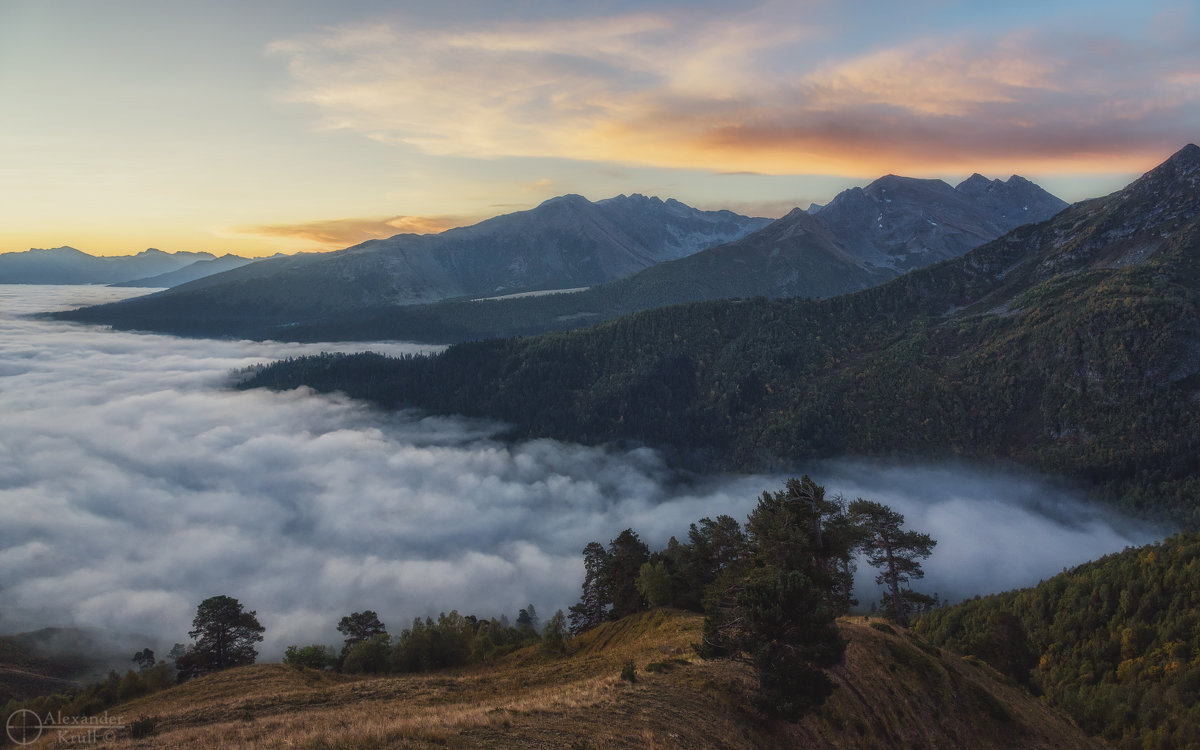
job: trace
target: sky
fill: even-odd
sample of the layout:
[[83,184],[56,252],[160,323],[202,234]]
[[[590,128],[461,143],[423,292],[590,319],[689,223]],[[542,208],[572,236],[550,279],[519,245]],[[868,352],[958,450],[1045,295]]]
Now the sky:
[[[122,332],[25,317],[23,313],[111,301],[137,291],[102,287],[0,286],[0,619],[0,634],[73,624],[116,634],[144,634],[155,651],[185,640],[198,603],[213,595],[234,596],[266,626],[262,657],[277,661],[288,644],[340,643],[336,622],[349,612],[374,609],[395,634],[417,617],[446,611],[511,618],[531,602],[544,618],[578,600],[584,572],[581,551],[590,540],[606,544],[629,526],[656,550],[700,518],[728,514],[743,522],[763,491],[783,488],[785,475],[681,476],[650,448],[604,449],[543,440],[506,443],[496,439],[497,425],[460,418],[383,412],[345,398],[302,389],[280,393],[229,389],[235,370],[278,358],[345,346],[202,340]],[[917,589],[952,600],[1036,583],[1072,565],[1164,537],[1165,533],[1107,511],[1089,498],[1034,475],[945,464],[913,466],[840,461],[802,467],[833,494],[879,500],[905,515],[908,525],[938,540]],[[878,597],[871,567],[859,569],[859,599],[865,605]],[[392,344],[386,352],[413,351],[415,345]]]
[[1017,172],[1069,201],[1109,193],[1160,162],[1200,133],[1200,8],[1192,0],[955,2],[926,0],[899,3],[809,0],[755,2],[650,0],[582,3],[545,0],[415,2],[266,0],[171,3],[141,0],[0,0],[0,253],[67,245],[95,254],[130,254],[148,247],[249,255],[334,249],[402,232],[431,232],[530,207],[570,191],[594,200],[637,192],[772,218],[887,173],[958,181],[975,172],[1002,179]]

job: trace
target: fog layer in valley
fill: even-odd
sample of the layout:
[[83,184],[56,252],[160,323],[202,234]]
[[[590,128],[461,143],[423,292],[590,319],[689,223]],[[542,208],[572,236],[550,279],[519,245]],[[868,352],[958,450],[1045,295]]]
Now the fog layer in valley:
[[[508,445],[495,440],[496,426],[462,419],[382,413],[347,399],[308,392],[229,391],[230,372],[267,360],[326,350],[371,349],[391,354],[422,349],[411,345],[306,345],[198,340],[119,332],[26,318],[17,314],[119,299],[132,291],[94,287],[0,287],[0,598],[0,633],[53,625],[82,625],[152,635],[158,648],[184,641],[198,602],[217,593],[238,597],[267,627],[263,656],[273,660],[288,643],[337,643],[336,620],[353,610],[375,609],[395,633],[415,616],[447,611],[500,616],[533,602],[544,616],[575,601],[582,578],[581,548],[590,540],[605,542],[631,526],[655,549],[699,518],[726,513],[743,521],[763,490],[779,488],[787,476],[677,477],[651,449],[612,451],[540,440]],[[954,466],[902,467],[843,461],[800,467],[835,493],[887,502],[939,541],[920,589],[953,599],[1030,584],[1074,564],[1157,538],[1161,533],[1104,512],[1044,481]],[[861,568],[860,597],[874,596],[871,568]]]

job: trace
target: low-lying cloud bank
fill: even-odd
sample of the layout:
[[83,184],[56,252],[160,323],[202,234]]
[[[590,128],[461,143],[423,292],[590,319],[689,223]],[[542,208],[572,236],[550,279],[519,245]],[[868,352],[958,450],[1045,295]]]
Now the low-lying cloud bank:
[[[582,577],[581,549],[590,539],[606,542],[630,526],[655,548],[701,517],[726,513],[743,520],[763,490],[780,488],[785,476],[680,478],[650,449],[610,451],[538,439],[509,446],[492,439],[496,426],[471,420],[382,413],[344,398],[307,392],[238,392],[227,389],[231,371],[274,358],[348,347],[197,340],[111,331],[19,317],[23,313],[116,299],[130,291],[85,287],[0,287],[0,594],[5,602],[0,632],[70,624],[152,635],[160,648],[184,640],[198,601],[215,594],[233,595],[256,612],[267,630],[262,656],[275,659],[289,642],[339,642],[334,627],[340,615],[370,607],[397,633],[412,617],[446,611],[510,616],[531,601],[546,615],[575,601]],[[888,502],[939,541],[923,589],[951,599],[1033,583],[1066,567],[1163,534],[1112,515],[1042,481],[957,467],[885,467],[838,461],[805,468],[831,491]],[[861,570],[863,601],[873,598],[870,568]],[[415,351],[416,345],[370,345],[386,352]]]

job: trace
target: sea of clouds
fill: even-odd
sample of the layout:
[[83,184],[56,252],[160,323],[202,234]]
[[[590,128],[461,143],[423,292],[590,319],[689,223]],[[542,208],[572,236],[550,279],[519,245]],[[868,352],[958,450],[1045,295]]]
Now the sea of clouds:
[[[113,300],[141,291],[95,287],[0,286],[0,602],[0,634],[65,624],[147,635],[159,649],[184,640],[198,602],[217,593],[237,597],[267,628],[262,657],[272,660],[290,643],[337,643],[336,621],[351,611],[374,608],[395,633],[414,617],[452,610],[497,617],[533,602],[543,617],[576,601],[583,573],[580,550],[591,539],[605,543],[629,526],[654,548],[685,534],[690,521],[725,513],[743,520],[763,491],[780,488],[787,475],[680,476],[649,448],[608,450],[538,439],[509,445],[496,439],[499,426],[475,420],[382,412],[337,395],[234,391],[234,371],[278,358],[322,351],[415,352],[430,348],[398,343],[312,345],[203,340],[123,332],[26,317],[29,313]],[[1031,584],[1070,565],[1164,536],[1164,532],[1120,517],[1044,479],[1003,471],[946,465],[912,467],[841,460],[800,467],[835,493],[887,502],[939,541],[919,588],[951,600]],[[858,595],[865,602],[875,597],[872,569],[862,568]]]

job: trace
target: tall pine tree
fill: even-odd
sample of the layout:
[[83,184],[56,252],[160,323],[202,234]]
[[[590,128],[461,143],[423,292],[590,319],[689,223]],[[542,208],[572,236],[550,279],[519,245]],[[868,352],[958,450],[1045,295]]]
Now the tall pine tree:
[[928,558],[936,542],[927,534],[902,529],[905,517],[887,506],[877,502],[858,499],[849,505],[850,518],[863,530],[862,547],[866,553],[869,563],[880,570],[876,577],[876,583],[885,586],[888,597],[885,608],[898,624],[907,626],[909,613],[934,604],[932,598],[911,590],[907,585],[911,580],[923,578],[924,572],[918,560]]
[[834,620],[848,605],[847,574],[852,581],[852,560],[857,538],[838,499],[825,499],[824,489],[807,477],[789,480],[782,491],[764,493],[746,524],[747,553],[722,570],[707,593],[703,652],[707,655],[747,655],[757,673],[759,685],[756,703],[767,713],[793,719],[822,703],[835,687],[823,670],[841,662],[845,647]]
[[602,545],[594,541],[588,543],[582,551],[584,560],[585,574],[580,601],[569,608],[570,631],[577,635],[601,624],[607,619],[609,596],[603,578],[603,573],[608,554]]

